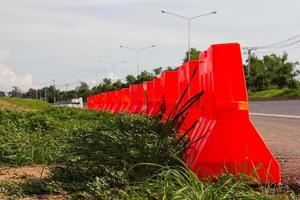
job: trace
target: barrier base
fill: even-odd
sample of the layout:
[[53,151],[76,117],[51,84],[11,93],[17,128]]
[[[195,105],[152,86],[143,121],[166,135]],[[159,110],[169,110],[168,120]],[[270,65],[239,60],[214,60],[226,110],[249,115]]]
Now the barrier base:
[[228,172],[233,174],[244,173],[254,178],[261,183],[280,183],[280,166],[255,129],[250,120],[248,111],[238,111],[234,112],[224,112],[217,117],[217,119],[210,119],[200,118],[194,130],[190,139],[190,148],[186,154],[186,161],[192,170],[197,174],[199,178],[214,178],[222,174]]

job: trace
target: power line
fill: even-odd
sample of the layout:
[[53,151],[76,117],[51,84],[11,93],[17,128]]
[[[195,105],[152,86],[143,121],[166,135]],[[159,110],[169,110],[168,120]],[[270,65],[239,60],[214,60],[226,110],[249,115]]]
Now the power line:
[[257,53],[261,54],[266,53],[280,53],[286,51],[286,52],[289,51],[296,49],[298,49],[300,46],[300,45],[296,46],[292,46],[291,48],[286,48],[279,50],[271,51],[273,50],[265,51],[258,51]]
[[[277,42],[269,45],[261,46],[254,47],[254,48],[259,49],[268,49],[281,45],[285,43],[293,40],[299,37],[300,37],[300,34],[299,34],[297,35],[296,35],[290,38],[283,41]],[[300,40],[296,40],[299,41],[300,41]]]
[[[257,53],[257,50],[268,50],[272,52],[275,52],[271,50],[277,50],[277,53],[279,49],[281,53],[283,51],[286,49],[286,48],[294,46],[296,44],[300,43],[300,39],[298,39],[300,36],[300,34],[296,35],[283,41],[277,42],[269,45],[259,46],[246,47],[242,47],[242,50],[244,50],[243,54],[247,54],[248,56],[248,74],[250,73],[251,59],[250,59],[252,55],[259,54],[266,54],[266,52],[262,51],[263,52],[259,51]],[[297,48],[299,47],[298,45]],[[296,40],[297,39],[299,40]]]
[[261,46],[248,46],[242,47],[242,49],[247,51],[249,50],[253,51],[262,50],[273,50],[271,49],[278,50],[283,49],[294,45],[300,43],[300,39],[296,40],[294,40],[300,37],[300,34],[297,35],[292,37],[286,40],[274,43],[269,45]]
[[298,40],[293,42],[285,44],[284,44],[277,46],[273,47],[272,49],[278,50],[279,49],[283,49],[294,45],[299,43],[300,41],[300,40]]

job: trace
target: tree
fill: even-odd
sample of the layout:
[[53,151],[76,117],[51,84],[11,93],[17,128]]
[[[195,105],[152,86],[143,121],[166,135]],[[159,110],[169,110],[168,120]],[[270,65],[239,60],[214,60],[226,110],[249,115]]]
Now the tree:
[[[202,51],[195,49],[197,48],[191,48],[190,51],[190,60],[198,60],[199,56],[199,55],[201,52]],[[188,58],[189,52],[187,51],[185,56],[183,60],[184,63],[188,61]]]
[[13,86],[13,89],[10,93],[9,91],[9,95],[12,97],[15,97],[22,98],[22,92],[17,86]]
[[5,97],[6,96],[5,93],[6,92],[0,91],[0,97]]
[[128,85],[133,84],[136,82],[136,78],[132,75],[127,75],[126,78],[126,82]]
[[37,90],[36,90],[32,88],[30,88],[25,94],[24,92],[24,96],[23,94],[24,98],[28,98],[33,99],[37,98]]
[[175,71],[180,67],[172,66],[168,66],[166,70],[164,71]]
[[137,76],[137,81],[136,79],[135,83],[141,83],[145,81],[149,81],[155,78],[156,77],[155,75],[151,73],[146,71],[142,71],[140,75]]
[[296,62],[295,63],[289,62],[287,62],[288,58],[288,57],[287,53],[284,53],[281,57],[274,54],[273,54],[269,56],[264,56],[263,60],[266,66],[268,71],[273,74],[273,77],[271,73],[271,85],[274,86],[278,86],[279,88],[288,87],[295,87],[296,85],[296,81],[294,78],[299,74],[299,70],[295,70],[296,66],[300,63]]
[[86,98],[91,95],[91,92],[87,83],[84,82],[80,82],[80,86],[76,87],[75,89],[77,92],[77,98],[80,97],[82,97],[85,102],[86,100]]
[[254,56],[249,57],[251,62],[250,70],[250,74],[247,73],[247,70],[245,70],[246,79],[248,88],[254,90],[263,90],[273,88],[283,88],[285,87],[290,88],[297,87],[297,82],[295,79],[296,76],[300,74],[300,71],[296,69],[298,62],[288,62],[288,56],[285,52],[282,56],[280,56],[273,54],[264,56],[262,60]]
[[162,67],[158,67],[158,68],[153,69],[153,73],[154,72],[156,76],[160,75],[162,71]]
[[[251,56],[250,58],[251,68],[249,76],[248,74],[246,75],[247,79],[246,80],[248,88],[252,90],[262,90],[269,87],[270,83],[269,82],[269,78],[267,78],[267,73],[265,73],[263,61],[257,58],[258,57],[253,57]],[[247,72],[249,71],[245,70],[246,73],[249,73]]]
[[54,101],[54,96],[55,94],[56,101],[60,101],[62,98],[57,94],[61,94],[60,93],[59,89],[58,91],[53,85],[47,88],[47,96],[48,102],[49,102],[53,103]]
[[115,81],[112,85],[112,89],[115,90],[116,90],[126,87],[127,85],[123,83],[119,80]]

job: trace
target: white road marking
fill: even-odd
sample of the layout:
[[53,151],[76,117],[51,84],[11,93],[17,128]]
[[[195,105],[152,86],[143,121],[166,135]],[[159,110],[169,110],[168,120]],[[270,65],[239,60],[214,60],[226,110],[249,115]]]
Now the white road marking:
[[278,117],[289,118],[300,119],[300,116],[292,115],[287,115],[273,114],[259,113],[250,113],[250,115],[259,116],[265,116],[274,117]]

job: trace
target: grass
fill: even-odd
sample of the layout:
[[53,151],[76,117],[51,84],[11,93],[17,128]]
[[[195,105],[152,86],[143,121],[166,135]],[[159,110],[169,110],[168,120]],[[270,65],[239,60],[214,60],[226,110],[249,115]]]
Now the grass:
[[115,114],[60,107],[50,107],[33,112],[19,112],[12,110],[0,109],[0,165],[10,167],[38,164],[46,165],[51,167],[50,176],[45,178],[27,178],[22,181],[7,180],[0,182],[0,193],[11,199],[17,199],[25,196],[40,195],[47,195],[51,196],[62,195],[72,199],[184,199],[289,199],[295,199],[295,195],[291,191],[281,194],[275,193],[276,187],[262,186],[252,187],[248,179],[241,179],[241,176],[232,176],[227,174],[212,182],[208,181],[202,182],[178,159],[185,148],[185,143],[178,142],[175,136],[176,132],[162,124],[158,120],[138,115],[120,114]]
[[46,102],[41,100],[23,99],[19,98],[5,97],[1,97],[0,100],[1,102],[1,100],[12,105],[13,106],[17,107],[20,110],[40,110],[44,109],[50,105],[50,104]]
[[300,88],[294,89],[290,89],[284,88],[286,89],[273,89],[261,91],[253,92],[251,91],[248,93],[250,101],[251,100],[261,100],[280,99],[289,99],[300,98]]
[[[285,191],[276,186],[265,186],[261,185],[255,186],[251,185],[250,179],[242,174],[234,176],[227,174],[222,175],[215,181],[200,181],[196,175],[184,165],[180,166],[162,166],[156,165],[157,171],[152,177],[138,182],[124,182],[122,187],[112,187],[108,184],[107,177],[104,176],[100,177],[96,176],[88,182],[61,181],[52,177],[44,179],[30,179],[22,183],[8,181],[0,183],[0,192],[15,199],[27,196],[36,195],[44,195],[55,196],[62,195],[70,199],[101,199],[140,200],[158,200],[162,199],[166,200],[173,199],[197,200],[218,199],[229,199],[270,200],[297,199],[297,197],[291,190]],[[146,167],[153,164],[142,164]]]
[[161,165],[159,172],[151,179],[146,182],[136,184],[127,188],[126,192],[128,199],[178,199],[195,200],[218,199],[296,199],[294,194],[290,192],[280,195],[278,193],[278,188],[269,186],[259,186],[255,187],[251,186],[251,179],[242,174],[234,176],[227,174],[222,175],[215,181],[200,181],[196,175],[190,170],[186,166],[182,165],[183,166],[172,166],[162,167]]

